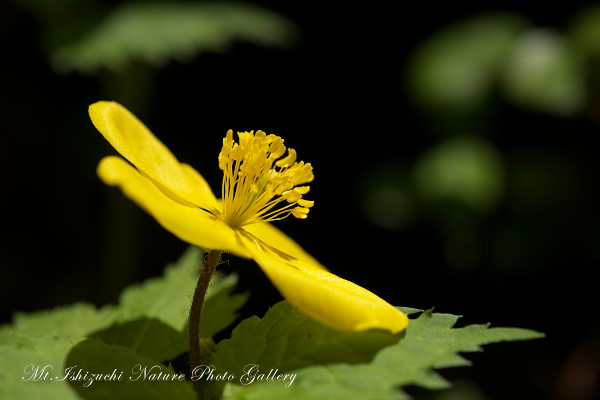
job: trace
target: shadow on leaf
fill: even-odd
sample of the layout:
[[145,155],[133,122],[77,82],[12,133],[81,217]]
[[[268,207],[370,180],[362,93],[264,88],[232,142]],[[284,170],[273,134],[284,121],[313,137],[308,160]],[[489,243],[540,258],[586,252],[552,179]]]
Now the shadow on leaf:
[[191,383],[185,380],[184,374],[177,374],[170,368],[148,357],[143,356],[131,349],[121,345],[107,344],[97,338],[89,338],[73,347],[67,356],[65,362],[65,374],[61,379],[67,381],[80,397],[87,400],[116,399],[138,399],[151,400],[170,399],[191,400],[196,398]]
[[121,323],[116,323],[107,328],[90,335],[108,344],[120,345],[135,351],[138,355],[151,358],[157,361],[161,361],[170,360],[183,353],[189,349],[186,331],[180,332],[156,318],[151,318],[143,317],[134,320]]
[[395,335],[383,330],[371,330],[359,332],[341,332],[330,328],[306,316],[286,301],[282,301],[271,308],[263,318],[253,317],[244,320],[234,329],[231,338],[219,342],[213,361],[218,370],[226,371],[241,375],[247,364],[257,364],[267,370],[274,368],[284,371],[289,371],[310,366],[343,363],[354,364],[370,362],[380,350],[396,343],[404,336],[403,332]]

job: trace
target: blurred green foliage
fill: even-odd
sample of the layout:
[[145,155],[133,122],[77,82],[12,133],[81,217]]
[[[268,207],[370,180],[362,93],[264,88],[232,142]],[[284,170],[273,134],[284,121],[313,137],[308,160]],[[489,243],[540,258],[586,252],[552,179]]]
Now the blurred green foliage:
[[294,26],[290,21],[275,13],[249,4],[224,2],[218,3],[132,3],[116,8],[97,25],[75,42],[59,48],[51,55],[52,65],[60,72],[75,70],[86,73],[92,73],[103,67],[118,71],[133,61],[139,60],[155,65],[161,65],[172,59],[185,61],[202,51],[223,52],[237,39],[270,46],[285,46],[293,41],[295,34]]
[[[534,149],[510,148],[510,138],[524,134],[533,141],[544,122],[595,114],[593,109],[600,92],[600,5],[590,5],[577,12],[564,29],[536,26],[523,16],[513,13],[488,13],[463,19],[433,33],[415,48],[407,64],[405,76],[408,93],[433,131],[422,130],[422,144],[402,167],[395,160],[379,160],[379,166],[366,171],[362,196],[365,217],[377,227],[405,231],[411,224],[428,221],[439,231],[445,260],[449,267],[463,269],[483,264],[514,274],[525,270],[536,271],[547,262],[543,248],[552,244],[552,234],[540,224],[561,208],[576,189],[572,177],[578,172],[564,167],[569,162],[537,144]],[[506,211],[500,206],[506,206],[509,214],[529,215],[530,221],[504,217],[495,224],[493,219]],[[506,115],[517,118],[507,123]]]
[[[414,162],[412,167],[385,162],[370,168],[365,172],[361,185],[362,204],[365,215],[370,222],[382,228],[394,230],[401,230],[425,217],[429,206],[435,209],[442,205],[458,205],[461,213],[484,214],[492,212],[498,205],[504,196],[506,183],[506,171],[501,155],[490,143],[476,136],[457,136],[452,137],[420,154]],[[450,218],[438,221],[444,224],[454,217],[446,211],[439,209]]]
[[402,230],[416,220],[418,211],[413,187],[406,167],[387,163],[380,165],[373,166],[366,170],[360,184],[360,198],[363,210],[370,222],[382,228],[393,230]]
[[537,110],[563,115],[573,114],[581,109],[584,101],[585,91],[584,75],[578,55],[563,36],[556,32],[540,29],[525,32],[517,38],[506,61],[502,82],[504,91],[509,99],[520,105]]
[[600,6],[594,5],[584,9],[573,18],[569,29],[563,32],[533,26],[520,16],[512,14],[487,14],[467,19],[441,30],[416,49],[409,64],[407,80],[412,94],[416,101],[428,110],[443,111],[452,114],[476,110],[488,102],[493,93],[493,88],[497,85],[506,96],[507,100],[522,108],[558,115],[569,115],[580,112],[584,108],[588,89],[586,85],[590,74],[597,74],[596,70],[584,62],[600,54]]
[[283,47],[290,45],[297,40],[298,32],[294,23],[282,15],[253,4],[237,2],[182,2],[169,0],[154,2],[125,2],[114,7],[97,0],[57,0],[50,2],[42,0],[12,0],[39,20],[43,30],[42,35],[44,45],[52,66],[57,72],[64,73],[75,71],[91,75],[104,67],[119,72],[133,62],[143,62],[160,67],[170,60],[187,61],[203,51],[224,52],[236,41],[245,41],[259,45]]
[[455,111],[470,110],[480,105],[489,95],[496,75],[517,34],[526,26],[525,20],[519,16],[510,14],[490,14],[464,21],[451,26],[434,35],[426,41],[416,50],[408,69],[408,80],[412,93],[419,102],[426,107],[448,109]]
[[479,138],[466,136],[453,138],[422,154],[415,166],[414,177],[416,185],[423,197],[432,201],[448,200],[457,202],[477,211],[489,211],[497,204],[503,193],[504,173],[500,154],[488,143]]
[[82,36],[87,30],[101,19],[108,11],[109,3],[96,0],[10,0],[19,7],[35,18],[39,24],[41,30],[40,35],[40,41],[48,55],[56,48],[77,38]]
[[568,38],[578,50],[583,57],[588,57],[596,55],[600,55],[600,4],[592,4],[582,9],[573,16],[568,33]]
[[453,383],[453,387],[445,391],[441,392],[434,397],[435,400],[486,400],[487,398],[474,383],[467,381],[458,381],[458,382]]

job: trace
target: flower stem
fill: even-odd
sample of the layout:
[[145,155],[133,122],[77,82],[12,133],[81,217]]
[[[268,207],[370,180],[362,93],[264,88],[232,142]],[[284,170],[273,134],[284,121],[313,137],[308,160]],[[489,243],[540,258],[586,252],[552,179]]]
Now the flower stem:
[[[199,327],[200,329],[200,321],[204,300],[211,277],[219,262],[222,251],[212,250],[208,252],[207,258],[201,270],[198,282],[194,293],[190,312],[189,321],[190,360],[190,368],[191,376],[194,376],[193,371],[197,366],[201,365],[200,342]],[[194,380],[194,388],[197,393],[197,399],[204,400],[204,391],[202,379]]]

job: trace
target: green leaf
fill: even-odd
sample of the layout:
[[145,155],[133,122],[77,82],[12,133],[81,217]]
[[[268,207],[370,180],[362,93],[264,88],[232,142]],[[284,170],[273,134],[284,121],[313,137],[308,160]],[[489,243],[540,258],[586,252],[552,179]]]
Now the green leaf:
[[[445,388],[450,384],[435,370],[470,364],[458,353],[478,350],[482,344],[540,337],[539,333],[522,329],[506,328],[491,328],[487,325],[472,325],[455,329],[457,316],[407,308],[399,308],[408,314],[415,315],[406,331],[396,335],[377,330],[349,333],[334,331],[307,317],[284,301],[270,309],[262,319],[251,317],[235,328],[230,339],[221,341],[216,347],[210,337],[202,340],[203,357],[215,366],[215,375],[225,372],[236,377],[233,382],[207,385],[207,393],[215,399],[223,392],[232,399],[272,398],[283,399],[392,399],[405,398],[402,387],[416,385],[431,389]],[[126,290],[119,305],[98,310],[84,303],[49,311],[16,315],[14,324],[0,328],[0,398],[55,400],[121,398],[167,399],[195,399],[191,383],[162,363],[186,350],[185,333],[185,320],[177,312],[188,303],[202,255],[200,250],[191,248],[164,276]],[[236,277],[216,278],[211,284],[204,314],[216,316],[206,323],[208,333],[216,333],[233,320],[246,295],[231,295]],[[36,380],[31,377],[33,371],[49,372]],[[90,381],[92,374],[107,374],[104,378]],[[144,371],[138,381],[129,380]]]
[[61,307],[51,310],[28,313],[17,313],[13,318],[13,324],[0,327],[0,384],[0,399],[22,399],[67,400],[79,398],[65,382],[43,381],[34,381],[33,372],[36,368],[40,371],[44,369],[52,374],[60,372],[63,368],[65,358],[70,349],[89,333],[110,325],[115,317],[115,309],[107,306],[98,311],[95,306],[85,303],[77,303],[70,306]]
[[204,338],[210,338],[233,323],[238,315],[237,311],[245,304],[248,298],[248,293],[239,293],[233,294],[232,292],[237,283],[237,275],[231,274],[223,277],[216,275],[212,277],[205,299],[205,303],[201,317],[200,324],[200,336]]
[[[459,317],[448,314],[435,314],[430,311],[426,311],[410,321],[404,337],[396,343],[382,349],[370,363],[321,365],[298,369],[290,373],[298,374],[295,380],[289,387],[282,381],[266,380],[235,388],[227,387],[226,392],[233,399],[256,399],[260,398],[299,399],[309,398],[316,399],[397,399],[405,396],[399,388],[409,385],[418,385],[432,389],[440,389],[448,386],[447,382],[432,369],[468,365],[468,362],[457,353],[479,351],[481,345],[497,342],[541,338],[542,334],[530,330],[513,328],[491,328],[487,325],[471,325],[461,328],[452,328]],[[261,366],[266,372],[272,367],[266,358],[257,357],[256,363],[263,362]],[[257,336],[264,336],[263,332],[257,331]]]
[[[67,382],[82,398],[92,400],[123,399],[168,400],[174,399],[183,400],[195,400],[196,396],[191,382],[187,381],[179,374],[152,359],[144,357],[125,347],[107,344],[97,339],[88,339],[74,346],[69,353],[65,362],[66,370],[56,376]],[[92,378],[92,374],[102,374],[103,378]]]
[[61,373],[65,357],[68,352],[75,344],[81,340],[68,337],[33,337],[5,329],[0,332],[0,360],[0,399],[61,400],[79,399],[75,392],[65,382],[43,381],[35,381],[34,370],[49,372],[49,377],[53,377],[57,373]]
[[[202,262],[203,252],[199,248],[190,247],[181,257],[176,264],[168,266],[164,277],[150,279],[141,284],[129,287],[122,293],[118,309],[118,323],[95,334],[106,343],[121,345],[136,350],[139,354],[160,361],[169,360],[188,350],[188,312]],[[210,338],[233,322],[237,316],[237,310],[242,307],[247,299],[247,294],[231,294],[237,282],[237,276],[231,275],[223,277],[216,274],[212,278],[206,295],[202,317],[200,323],[200,333],[202,337]]]
[[552,31],[539,29],[526,32],[519,37],[509,55],[503,73],[503,88],[508,97],[518,105],[532,109],[562,115],[569,115],[578,111],[582,108],[585,98],[585,82],[582,64],[579,55],[567,40],[560,34]]
[[108,344],[117,344],[135,351],[139,355],[151,358],[157,361],[163,361],[170,360],[187,351],[189,347],[187,332],[176,331],[171,327],[156,319],[143,317],[135,320],[122,323],[117,323],[105,329],[94,334],[93,336]]
[[[109,355],[114,348],[123,349],[153,363],[169,360],[188,350],[187,328],[187,314],[202,259],[202,251],[191,246],[176,264],[168,266],[163,277],[150,279],[139,285],[132,286],[124,291],[118,306],[107,306],[99,310],[92,305],[83,303],[28,314],[20,313],[15,315],[13,324],[0,327],[0,359],[4,360],[0,368],[0,399],[66,399],[77,398],[66,382],[23,382],[24,370],[28,365],[43,367],[50,364],[55,373],[70,365],[64,360],[73,347],[87,337],[93,337],[96,342],[102,341],[106,346]],[[202,332],[211,336],[228,326],[237,316],[236,311],[246,302],[247,294],[231,294],[238,278],[232,275],[225,277],[215,275],[211,281],[205,301]]]
[[52,58],[53,66],[60,71],[76,70],[90,74],[103,67],[119,70],[136,59],[156,65],[160,65],[171,59],[185,60],[202,51],[211,51],[220,52],[226,50],[234,41],[239,39],[267,46],[286,46],[294,39],[295,28],[291,21],[276,13],[249,4],[220,2],[214,4],[198,3],[142,3],[128,4],[115,9],[103,22],[78,41],[57,51]]
[[409,64],[408,82],[416,99],[425,106],[438,109],[457,111],[471,110],[481,105],[491,91],[497,73],[518,32],[527,24],[520,16],[508,14],[494,13],[473,18],[460,22],[445,29],[433,36],[417,49]]
[[377,330],[349,333],[341,332],[327,327],[307,317],[287,302],[283,301],[270,308],[262,319],[254,316],[243,321],[233,330],[231,338],[220,341],[211,361],[217,371],[226,371],[240,377],[248,364],[255,364],[283,371],[287,371],[312,365],[336,363],[362,363],[370,361],[380,349],[398,341],[402,335],[393,335],[386,331]]
[[425,310],[415,308],[407,307],[395,307],[398,309],[408,316],[419,313],[423,312]]
[[[141,284],[129,287],[121,294],[118,309],[118,321],[128,321],[137,319],[141,317],[154,318],[179,331],[183,331],[186,327],[191,299],[197,282],[203,255],[202,249],[190,247],[180,258],[176,264],[167,266],[164,277],[152,278]],[[202,332],[210,337],[226,327],[236,318],[236,311],[246,302],[247,294],[240,294],[230,295],[237,282],[237,276],[231,275],[225,277],[215,274],[212,278],[205,299],[204,314],[201,320]]]
[[[180,314],[176,310],[189,308],[189,300],[197,278],[189,278],[187,273],[193,271],[200,262],[200,253],[198,249],[191,249],[183,256],[178,265],[167,270],[166,278],[152,280],[141,286],[127,289],[119,309],[122,313],[119,320],[125,320],[93,334],[106,343],[117,344],[134,350],[139,354],[158,361],[171,360],[189,349],[187,315],[184,315],[185,320],[177,321],[173,317]],[[205,303],[200,323],[200,337],[210,338],[231,324],[237,318],[237,310],[242,307],[247,299],[247,294],[231,294],[238,279],[234,274],[224,277],[216,275],[211,280],[205,299]],[[169,289],[178,287],[177,282],[184,286],[189,286],[183,291]],[[179,326],[184,323],[184,328],[176,330],[173,325]],[[157,304],[161,304],[161,312],[156,312]],[[171,315],[165,314],[169,310],[174,310]]]
[[154,318],[163,322],[177,331],[182,331],[186,323],[193,293],[202,261],[202,250],[191,246],[180,258],[176,264],[167,266],[164,276],[149,279],[140,284],[131,286],[124,290],[120,296],[118,308],[118,321],[124,321],[134,320],[141,317]]
[[13,317],[13,323],[9,327],[8,325],[0,327],[0,332],[5,331],[10,331],[14,333],[20,333],[36,337],[63,337],[68,336],[76,338],[83,337],[92,332],[109,326],[114,321],[116,314],[115,307],[107,306],[99,310],[93,305],[86,303],[76,303],[72,305],[59,307],[54,309],[34,312],[30,313],[16,313]]

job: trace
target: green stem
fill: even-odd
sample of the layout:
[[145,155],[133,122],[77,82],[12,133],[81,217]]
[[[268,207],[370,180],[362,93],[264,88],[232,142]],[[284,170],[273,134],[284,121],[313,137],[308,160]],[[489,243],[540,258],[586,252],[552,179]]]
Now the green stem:
[[[200,342],[200,336],[199,332],[201,315],[205,296],[211,277],[219,262],[222,251],[212,250],[208,252],[207,258],[201,270],[200,275],[193,297],[189,319],[190,360],[190,367],[191,375],[194,376],[193,371],[197,366],[201,365]],[[197,393],[198,400],[204,400],[204,390],[202,380],[200,379],[194,381],[194,388]]]

